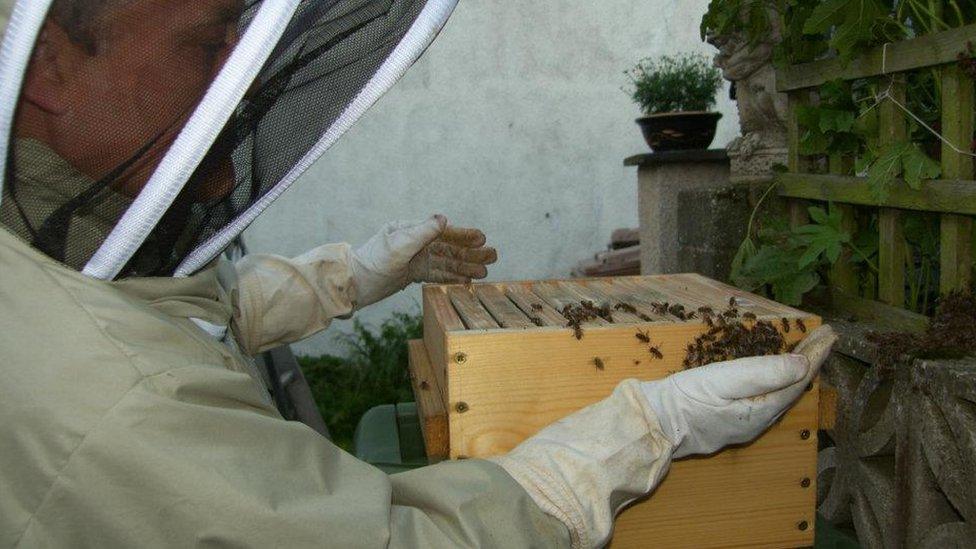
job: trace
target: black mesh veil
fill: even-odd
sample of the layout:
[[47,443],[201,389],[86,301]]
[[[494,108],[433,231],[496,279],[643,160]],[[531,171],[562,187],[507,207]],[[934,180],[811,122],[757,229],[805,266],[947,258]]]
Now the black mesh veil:
[[[249,28],[262,4],[260,0],[55,0],[33,51],[18,105],[6,158],[0,222],[46,254],[77,269],[84,268],[137,197],[200,103],[218,72],[228,70],[227,59]],[[259,208],[321,148],[323,137],[350,118],[350,108],[369,86],[389,84],[388,66],[402,53],[411,62],[420,52],[403,53],[405,37],[412,37],[438,0],[307,0],[299,2],[249,89],[176,196],[118,276],[171,276],[193,251],[219,241],[230,230],[242,230]],[[441,8],[452,9],[454,0],[440,0]],[[426,47],[430,40],[415,41],[415,49]]]

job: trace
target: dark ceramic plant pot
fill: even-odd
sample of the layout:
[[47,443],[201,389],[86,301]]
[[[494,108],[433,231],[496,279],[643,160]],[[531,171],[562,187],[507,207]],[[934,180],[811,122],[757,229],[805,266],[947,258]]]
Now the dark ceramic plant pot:
[[683,150],[706,149],[710,146],[715,136],[718,120],[722,117],[722,113],[698,111],[699,112],[680,112],[662,113],[645,116],[636,120],[642,131],[645,140],[652,150],[657,152],[675,150]]

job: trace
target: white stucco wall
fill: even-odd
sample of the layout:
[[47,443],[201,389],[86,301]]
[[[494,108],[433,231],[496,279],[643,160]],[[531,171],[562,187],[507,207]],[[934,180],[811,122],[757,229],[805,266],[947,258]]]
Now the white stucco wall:
[[[637,225],[636,172],[621,165],[624,157],[647,151],[634,120],[639,110],[620,89],[627,82],[623,72],[645,56],[692,51],[712,53],[713,48],[700,42],[698,26],[708,0],[463,0],[440,37],[408,74],[321,160],[249,229],[245,235],[251,250],[296,255],[319,243],[341,241],[361,244],[388,220],[421,218],[438,211],[457,224],[481,227],[500,251],[500,261],[489,274],[494,280],[564,277],[575,263],[605,246],[614,228]],[[359,318],[374,325],[396,309],[419,309],[419,289],[412,289],[357,314]],[[341,320],[325,333],[297,346],[299,353],[338,352],[331,339],[352,324]],[[716,107],[724,114],[714,146],[721,146],[737,134],[737,119],[725,89]]]

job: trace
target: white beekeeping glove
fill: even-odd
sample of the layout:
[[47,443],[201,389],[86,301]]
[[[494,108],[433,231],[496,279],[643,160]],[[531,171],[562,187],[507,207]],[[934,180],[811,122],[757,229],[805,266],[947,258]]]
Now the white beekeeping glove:
[[661,380],[644,384],[642,390],[658,418],[665,433],[675,448],[673,457],[677,459],[688,455],[712,453],[728,445],[750,441],[767,429],[800,397],[826,357],[835,339],[829,326],[813,332],[793,354],[768,357],[747,358],[712,364],[673,375]]
[[623,381],[610,397],[548,426],[504,456],[492,458],[524,487],[541,509],[566,523],[575,547],[600,547],[609,541],[616,513],[630,502],[651,492],[667,472],[671,459],[698,453],[710,453],[730,444],[748,441],[758,436],[795,403],[818,372],[836,338],[829,326],[817,329],[790,355],[747,358],[680,372],[662,380],[650,382]]
[[497,253],[493,248],[485,247],[485,235],[480,230],[451,227],[444,216],[436,215],[424,221],[414,223],[390,222],[381,231],[352,253],[350,265],[353,283],[356,288],[356,307],[360,308],[381,300],[404,288],[411,282],[466,283],[487,277],[487,266],[497,261]]

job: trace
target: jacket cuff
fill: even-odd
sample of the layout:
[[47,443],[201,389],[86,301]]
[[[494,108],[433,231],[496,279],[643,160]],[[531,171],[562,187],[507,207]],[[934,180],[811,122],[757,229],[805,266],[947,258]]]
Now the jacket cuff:
[[610,540],[615,514],[629,503],[647,494],[657,486],[669,468],[673,447],[661,430],[660,424],[640,390],[640,383],[635,380],[628,380],[621,383],[610,397],[552,424],[521,444],[508,454],[491,460],[506,470],[530,495],[540,508],[563,522],[569,528],[574,548],[600,547]]
[[328,327],[332,319],[352,313],[355,291],[350,268],[350,247],[345,244],[332,244],[318,247],[298,257],[291,259],[273,255],[255,254],[246,256],[236,263],[239,292],[232,325],[239,344],[245,352],[252,355],[306,338]]

